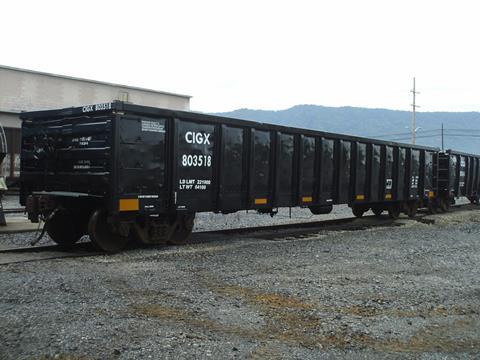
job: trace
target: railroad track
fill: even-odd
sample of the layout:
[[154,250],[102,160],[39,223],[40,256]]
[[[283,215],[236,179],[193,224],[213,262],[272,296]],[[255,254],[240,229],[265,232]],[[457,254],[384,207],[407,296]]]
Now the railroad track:
[[16,263],[22,263],[36,261],[56,259],[78,257],[82,257],[98,255],[103,253],[94,250],[89,242],[87,243],[82,243],[76,244],[69,249],[65,249],[58,245],[27,246],[23,247],[14,247],[0,248],[0,265],[4,265]]
[[335,231],[352,231],[363,230],[374,227],[397,226],[405,225],[405,221],[417,221],[425,223],[432,223],[435,221],[423,218],[428,214],[424,214],[412,219],[408,218],[403,218],[396,220],[391,219],[385,215],[380,218],[373,215],[360,218],[353,217],[328,220],[304,222],[262,226],[206,231],[195,232],[194,235],[199,235],[203,237],[203,235],[237,235],[241,237],[251,237],[266,240],[277,240],[302,238],[311,237],[322,232]]
[[[194,234],[209,234],[238,235],[247,235],[254,234],[254,237],[261,237],[268,233],[295,230],[307,232],[314,232],[324,230],[334,231],[343,230],[352,231],[359,230],[363,230],[368,228],[386,226],[401,226],[405,224],[405,221],[415,221],[428,224],[433,224],[436,220],[426,217],[432,215],[425,210],[421,209],[414,218],[401,217],[400,219],[394,220],[388,217],[386,213],[378,217],[374,215],[368,215],[360,218],[352,217],[345,217],[336,219],[304,222],[261,226],[237,228],[195,232]],[[480,208],[470,204],[460,204],[450,206],[450,212],[462,210],[480,210]]]
[[[285,224],[203,231],[197,231],[192,234],[192,243],[202,243],[211,240],[211,236],[232,235],[243,237],[252,237],[261,240],[292,240],[313,237],[321,233],[339,231],[354,231],[377,227],[398,226],[404,225],[410,221],[415,221],[429,224],[433,224],[436,220],[429,218],[425,218],[429,215],[426,211],[422,211],[414,218],[403,217],[397,220],[390,219],[386,214],[380,217],[373,215],[358,218],[352,217],[318,221],[291,223]],[[36,261],[66,258],[105,255],[104,253],[94,250],[89,242],[82,242],[75,245],[67,250],[57,245],[51,245],[20,247],[0,248],[0,265]],[[452,206],[450,211],[462,211],[479,210],[478,206],[466,204]]]
[[4,208],[3,211],[4,214],[24,213],[25,213],[25,208],[23,207],[19,208]]

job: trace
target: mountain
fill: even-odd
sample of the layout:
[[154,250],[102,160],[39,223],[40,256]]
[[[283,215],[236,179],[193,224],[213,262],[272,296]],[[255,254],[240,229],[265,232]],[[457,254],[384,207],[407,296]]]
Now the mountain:
[[[314,105],[298,105],[288,109],[276,111],[262,110],[240,109],[229,112],[214,114],[218,115],[274,124],[339,133],[410,143],[411,139],[411,131],[412,113],[407,111],[400,111],[384,109],[374,109],[351,107],[329,107]],[[441,128],[443,122],[444,130],[444,149],[450,148],[461,151],[480,154],[480,112],[416,112],[417,144],[432,146],[441,148]]]

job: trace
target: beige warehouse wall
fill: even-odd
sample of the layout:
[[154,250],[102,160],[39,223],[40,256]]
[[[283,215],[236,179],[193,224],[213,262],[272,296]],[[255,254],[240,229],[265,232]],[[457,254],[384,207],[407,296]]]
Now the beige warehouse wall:
[[0,122],[5,129],[9,151],[0,168],[0,172],[9,177],[15,178],[19,176],[20,166],[20,145],[21,137],[20,133],[21,121],[18,116],[19,112],[26,111],[52,109],[108,102],[115,100],[127,101],[141,105],[180,110],[189,110],[189,96],[102,82],[14,68],[0,65]]
[[21,127],[21,123],[19,119],[17,114],[3,113],[0,110],[0,124],[5,127],[10,128],[19,128]]
[[110,102],[114,100],[123,100],[142,105],[181,110],[189,110],[189,97],[180,95],[118,85],[35,72],[5,67],[0,67],[0,111],[17,112],[33,110],[40,110],[67,107],[106,102]]

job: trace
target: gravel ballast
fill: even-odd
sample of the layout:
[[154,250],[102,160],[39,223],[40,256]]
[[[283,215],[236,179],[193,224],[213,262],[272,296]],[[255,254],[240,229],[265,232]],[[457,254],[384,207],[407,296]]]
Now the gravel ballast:
[[[480,353],[480,210],[470,210],[432,216],[434,225],[402,219],[403,226],[374,228],[360,231],[334,231],[294,238],[251,236],[247,237],[195,234],[193,244],[181,247],[152,248],[131,250],[117,255],[61,259],[0,266],[0,359],[57,358],[61,359],[204,358],[285,358],[312,359],[337,357],[366,359],[390,357],[425,358],[472,358]],[[17,241],[32,234],[17,234]],[[0,244],[9,239],[0,236]]]

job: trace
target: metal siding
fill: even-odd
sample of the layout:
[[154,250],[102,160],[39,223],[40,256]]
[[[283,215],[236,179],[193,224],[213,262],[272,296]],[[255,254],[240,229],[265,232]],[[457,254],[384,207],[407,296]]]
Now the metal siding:
[[[119,145],[118,178],[118,192],[119,196],[133,195],[137,196],[142,195],[148,195],[153,197],[146,197],[142,200],[140,205],[141,209],[148,209],[147,212],[156,212],[160,210],[158,200],[153,200],[165,191],[166,179],[166,141],[165,137],[166,127],[166,119],[134,118],[123,117],[119,124],[119,131],[120,141]],[[157,124],[157,129],[146,130],[141,124],[145,122],[153,123]]]
[[338,170],[339,168],[338,177],[338,189],[337,198],[336,202],[339,204],[343,203],[347,203],[350,199],[351,193],[350,183],[351,175],[351,165],[352,153],[351,155],[352,144],[350,141],[340,140],[339,145],[339,159]]
[[386,200],[392,200],[395,195],[394,191],[396,187],[396,178],[395,173],[396,171],[394,165],[395,155],[394,148],[390,146],[386,146],[385,165],[385,173],[384,194]]
[[[271,138],[271,132],[263,130],[252,129],[252,150],[251,179],[252,179],[250,191],[250,200],[253,205],[264,205],[271,206],[270,180]],[[255,199],[267,199],[267,203],[259,202],[255,203]]]
[[396,185],[397,185],[396,189],[396,193],[395,200],[405,200],[406,167],[406,148],[397,147],[397,154],[398,154],[396,166],[397,166],[397,175],[395,181]]
[[475,194],[477,194],[478,196],[479,191],[478,186],[479,188],[479,184],[480,178],[479,180],[480,170],[480,159],[476,158],[475,159],[475,176],[474,187]]
[[334,188],[334,163],[334,140],[330,139],[323,138],[321,142],[321,161],[320,176],[321,180],[320,197],[321,202],[331,202],[332,200]]
[[302,149],[301,154],[301,171],[300,188],[301,190],[299,196],[301,202],[304,197],[309,197],[313,199],[307,202],[313,202],[314,184],[315,178],[315,138],[311,137],[307,137],[301,136],[301,145]]
[[459,176],[458,183],[458,192],[459,196],[463,196],[466,195],[466,177],[467,161],[465,156],[460,156],[459,168],[458,172]]
[[112,143],[115,138],[112,134],[114,116],[83,116],[81,117],[67,118],[29,122],[25,122],[22,130],[23,134],[22,157],[21,165],[23,186],[32,191],[49,190],[62,191],[74,191],[105,196],[116,188],[110,186],[110,175],[113,168],[110,161],[112,152]]
[[355,174],[355,187],[354,200],[358,200],[362,201],[366,200],[367,162],[367,144],[363,143],[357,143],[356,146]]
[[408,165],[409,172],[409,180],[408,184],[409,188],[408,192],[409,194],[409,199],[417,199],[419,195],[418,191],[419,189],[420,165],[420,154],[419,150],[410,149],[409,166]]
[[426,193],[433,190],[433,153],[429,152],[430,151],[425,151],[424,154],[425,154],[424,161],[424,166],[423,187],[423,191]]
[[220,169],[220,182],[219,186],[220,192],[219,196],[220,200],[219,206],[220,210],[226,211],[245,207],[246,187],[245,181],[246,177],[244,173],[245,149],[245,138],[244,129],[226,126],[222,126],[222,147],[220,152],[222,159]]
[[371,202],[375,202],[380,201],[381,185],[380,187],[381,181],[381,146],[374,144],[372,147],[371,159],[370,174],[370,193],[369,198]]
[[290,134],[278,133],[277,137],[278,141],[278,149],[276,162],[277,166],[277,183],[276,206],[291,206],[293,198],[293,177],[294,155],[294,136]]

